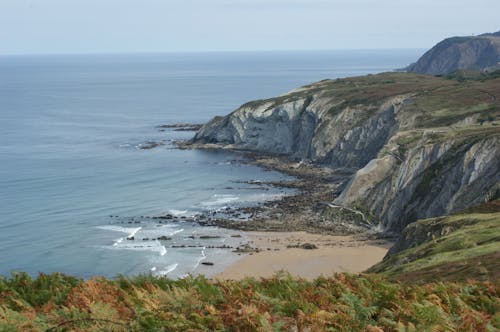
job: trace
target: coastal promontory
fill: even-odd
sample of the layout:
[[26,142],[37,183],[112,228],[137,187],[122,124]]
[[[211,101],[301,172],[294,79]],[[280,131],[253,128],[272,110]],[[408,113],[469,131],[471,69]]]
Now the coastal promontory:
[[215,118],[203,126],[188,144],[192,147],[212,147],[243,150],[283,156],[290,160],[308,162],[352,174],[333,203],[362,212],[373,226],[388,231],[400,232],[408,224],[422,218],[428,218],[457,212],[493,199],[499,195],[500,181],[500,81],[496,74],[478,74],[464,81],[448,77],[438,77],[409,73],[383,73],[381,74],[322,81],[299,88],[289,93],[274,98],[249,102],[227,116]]
[[448,38],[440,42],[429,50],[416,62],[406,68],[407,71],[421,74],[444,75],[460,70],[492,71],[500,69],[500,31],[493,33],[487,33],[476,36],[454,37]]

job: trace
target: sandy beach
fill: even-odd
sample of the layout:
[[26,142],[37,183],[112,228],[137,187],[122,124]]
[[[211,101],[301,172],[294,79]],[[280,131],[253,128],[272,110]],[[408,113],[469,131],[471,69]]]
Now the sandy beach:
[[[321,275],[328,276],[338,272],[360,273],[381,260],[392,243],[381,240],[369,240],[354,236],[341,236],[317,234],[312,234],[304,232],[245,232],[251,246],[259,249],[259,252],[249,253],[240,253],[242,257],[223,271],[214,276],[219,279],[241,279],[247,276],[254,277],[269,277],[281,270],[285,270],[296,276],[312,279]],[[318,249],[304,249],[303,244],[313,244]]]

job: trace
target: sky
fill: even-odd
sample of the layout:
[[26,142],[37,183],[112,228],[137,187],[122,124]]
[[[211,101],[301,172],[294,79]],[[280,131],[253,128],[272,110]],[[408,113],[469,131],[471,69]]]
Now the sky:
[[0,0],[0,54],[122,53],[165,52],[248,51],[407,48],[429,48],[442,39],[450,36],[478,34],[500,30],[500,0],[247,0]]

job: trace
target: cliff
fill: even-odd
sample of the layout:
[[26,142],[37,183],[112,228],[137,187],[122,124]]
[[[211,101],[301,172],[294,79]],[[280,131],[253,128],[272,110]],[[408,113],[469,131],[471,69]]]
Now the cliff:
[[406,68],[408,72],[436,75],[445,75],[457,70],[482,70],[490,71],[500,68],[500,30],[499,32],[468,37],[454,37],[446,39],[437,44],[423,55],[416,63],[412,64]]
[[247,103],[229,115],[215,118],[201,128],[189,144],[193,147],[213,147],[245,150],[284,155],[294,160],[306,160],[329,167],[352,170],[355,174],[333,203],[362,211],[373,224],[386,230],[399,232],[409,223],[418,219],[438,216],[455,212],[491,199],[500,188],[500,78],[484,76],[463,82],[455,80],[409,73],[385,73],[376,75],[323,81],[306,86],[279,97]]

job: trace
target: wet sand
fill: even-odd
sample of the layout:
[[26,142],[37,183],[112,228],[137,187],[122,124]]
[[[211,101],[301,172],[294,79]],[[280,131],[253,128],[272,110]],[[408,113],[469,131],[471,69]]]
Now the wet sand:
[[[241,258],[214,277],[220,279],[241,279],[247,276],[252,277],[269,277],[281,270],[287,271],[295,276],[312,279],[321,275],[330,276],[337,272],[359,273],[382,260],[392,243],[381,240],[370,240],[357,236],[343,236],[316,234],[312,234],[304,232],[245,232],[251,246],[259,249],[259,252],[251,253],[241,253]],[[300,246],[306,243],[314,244],[318,249],[289,248],[291,246]]]

